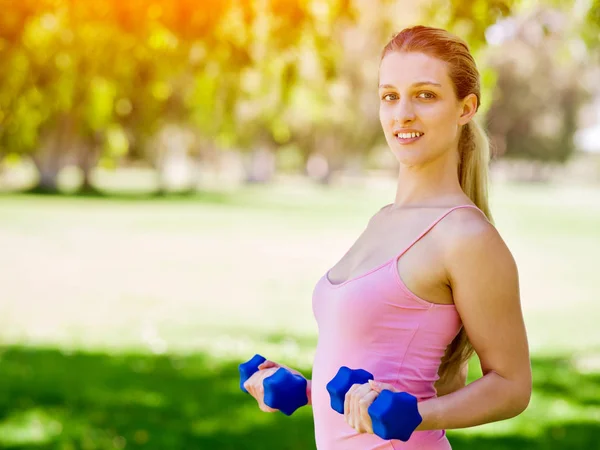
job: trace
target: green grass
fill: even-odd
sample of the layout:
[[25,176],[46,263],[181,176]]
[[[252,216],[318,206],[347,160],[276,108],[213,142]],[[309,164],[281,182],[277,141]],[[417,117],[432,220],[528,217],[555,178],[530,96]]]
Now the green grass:
[[[205,355],[182,356],[170,355],[84,353],[15,347],[2,352],[3,377],[0,386],[0,434],[3,444],[9,448],[107,449],[111,448],[202,449],[314,449],[310,408],[303,408],[289,418],[280,414],[265,414],[258,411],[253,400],[239,391],[236,362],[216,362]],[[498,433],[449,433],[454,449],[488,449],[521,448],[532,449],[593,448],[598,434],[598,417],[586,417],[585,412],[600,405],[600,375],[582,375],[565,360],[549,358],[533,358],[533,370],[544,376],[538,380],[534,405],[538,416],[556,415],[553,421],[544,419],[534,424],[523,421]]]
[[[129,448],[164,449],[314,449],[311,410],[307,407],[290,417],[259,412],[254,401],[240,391],[236,365],[258,352],[309,373],[317,334],[309,300],[316,281],[349,247],[375,210],[393,200],[394,182],[334,189],[294,184],[173,198],[0,196],[0,280],[2,288],[0,318],[0,449],[96,449]],[[518,261],[523,306],[533,356],[534,394],[529,410],[515,419],[465,430],[453,430],[448,433],[454,449],[594,449],[600,430],[600,339],[595,263],[600,252],[600,188],[499,185],[492,190],[492,207],[498,228]],[[470,380],[478,376],[476,360],[472,362]]]

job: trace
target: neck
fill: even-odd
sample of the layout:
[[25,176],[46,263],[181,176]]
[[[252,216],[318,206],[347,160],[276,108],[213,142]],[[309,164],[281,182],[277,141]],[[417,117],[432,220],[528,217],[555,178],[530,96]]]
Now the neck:
[[423,165],[413,166],[400,165],[396,194],[393,208],[428,206],[433,206],[446,203],[461,198],[461,201],[465,196],[458,178],[456,161],[448,157],[442,157]]

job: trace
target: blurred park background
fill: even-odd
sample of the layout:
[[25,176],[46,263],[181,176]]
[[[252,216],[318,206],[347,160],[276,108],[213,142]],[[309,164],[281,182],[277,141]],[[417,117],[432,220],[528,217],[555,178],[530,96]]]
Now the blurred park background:
[[[260,412],[251,398],[239,390],[237,365],[258,352],[310,375],[317,330],[310,308],[314,283],[339,260],[378,209],[394,200],[397,164],[385,144],[378,117],[377,72],[381,50],[393,33],[417,23],[447,28],[468,41],[483,76],[483,102],[479,115],[493,142],[491,206],[499,230],[514,255],[519,268],[522,300],[532,351],[534,390],[530,408],[516,419],[447,433],[454,449],[593,449],[600,439],[600,310],[597,265],[600,252],[600,0],[221,0],[0,0],[0,449],[314,449],[311,408],[307,406],[290,417]],[[470,365],[470,381],[481,375],[475,357]]]

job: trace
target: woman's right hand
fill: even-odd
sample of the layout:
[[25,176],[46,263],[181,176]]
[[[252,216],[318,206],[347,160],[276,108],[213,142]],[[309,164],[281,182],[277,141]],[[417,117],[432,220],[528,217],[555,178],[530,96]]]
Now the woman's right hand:
[[257,371],[249,378],[244,383],[244,387],[256,400],[261,410],[265,412],[275,412],[279,410],[270,407],[264,403],[264,390],[263,383],[264,379],[274,374],[281,366],[294,374],[297,374],[304,377],[301,373],[288,367],[269,360],[267,360],[259,365]]

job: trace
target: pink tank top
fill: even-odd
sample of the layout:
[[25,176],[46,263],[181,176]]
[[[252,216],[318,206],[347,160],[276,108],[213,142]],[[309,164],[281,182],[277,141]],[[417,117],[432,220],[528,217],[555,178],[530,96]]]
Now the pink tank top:
[[443,214],[397,256],[361,275],[335,285],[329,281],[328,272],[318,281],[313,291],[312,306],[319,333],[312,374],[312,403],[317,450],[384,450],[401,449],[438,450],[451,448],[444,430],[422,431],[414,432],[409,441],[385,440],[373,434],[358,433],[346,423],[343,416],[332,409],[326,386],[343,364],[353,369],[361,368],[371,372],[376,380],[390,384],[417,397],[421,401],[436,396],[434,384],[438,379],[438,369],[446,348],[462,328],[461,320],[454,305],[434,304],[413,294],[402,281],[397,270],[397,260],[448,214],[458,208],[470,207],[484,213],[473,205],[462,205],[451,208]]

